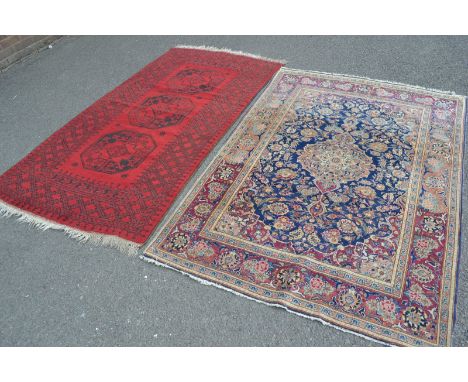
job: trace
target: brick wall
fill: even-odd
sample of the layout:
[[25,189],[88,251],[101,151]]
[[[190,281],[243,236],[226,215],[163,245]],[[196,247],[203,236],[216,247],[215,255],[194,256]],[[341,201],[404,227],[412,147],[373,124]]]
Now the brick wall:
[[0,35],[0,70],[5,68],[15,62],[49,44],[58,38],[60,36],[29,36],[25,35],[15,36],[4,36]]

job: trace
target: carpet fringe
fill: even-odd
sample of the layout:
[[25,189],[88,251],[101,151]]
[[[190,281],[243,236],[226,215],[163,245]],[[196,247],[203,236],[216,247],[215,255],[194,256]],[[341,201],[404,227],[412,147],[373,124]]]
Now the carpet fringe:
[[335,73],[326,72],[309,70],[298,69],[286,67],[285,68],[281,68],[277,75],[283,72],[289,71],[309,74],[313,73],[318,74],[333,76],[338,76],[345,77],[353,79],[360,79],[375,82],[401,86],[414,88],[420,90],[455,96],[462,97],[467,97],[458,94],[453,91],[449,91],[430,88],[427,88],[422,86],[386,80],[375,79],[363,76]]
[[183,49],[194,49],[210,51],[217,52],[223,52],[252,58],[259,59],[266,61],[279,63],[286,64],[287,62],[286,60],[278,59],[274,59],[266,57],[260,55],[252,54],[241,51],[232,50],[227,48],[217,48],[217,47],[201,45],[202,46],[182,45],[177,45],[176,48]]
[[115,236],[83,231],[57,223],[10,205],[0,200],[0,216],[5,217],[10,217],[14,216],[18,222],[25,223],[34,228],[44,231],[49,229],[60,230],[64,232],[69,237],[81,243],[89,243],[98,246],[102,246],[114,248],[130,256],[137,256],[140,246],[137,244]]
[[229,292],[241,297],[272,307],[282,308],[291,313],[313,321],[317,321],[326,326],[332,327],[340,331],[351,334],[382,345],[389,346],[396,346],[359,333],[338,326],[330,323],[320,318],[306,315],[292,310],[285,306],[278,304],[266,302],[238,292],[219,284],[209,281],[203,279],[158,261],[143,255],[139,255],[140,259],[152,264],[165,268],[173,270],[191,278],[203,285],[212,286]]

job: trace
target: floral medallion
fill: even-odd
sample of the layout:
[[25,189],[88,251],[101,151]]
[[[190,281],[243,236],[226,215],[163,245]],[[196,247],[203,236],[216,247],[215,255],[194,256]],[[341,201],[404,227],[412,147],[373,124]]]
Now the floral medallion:
[[310,172],[314,179],[315,186],[321,191],[330,191],[337,188],[342,184],[368,177],[371,170],[375,168],[372,162],[372,158],[366,155],[354,142],[353,136],[347,133],[342,133],[333,136],[332,138],[319,143],[306,145],[298,155],[297,159],[303,168]]

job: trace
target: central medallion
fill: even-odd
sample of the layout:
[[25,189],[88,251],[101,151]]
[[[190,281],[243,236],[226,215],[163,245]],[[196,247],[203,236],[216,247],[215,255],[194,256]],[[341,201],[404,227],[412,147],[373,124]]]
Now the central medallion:
[[332,139],[317,143],[306,145],[303,150],[298,156],[298,161],[302,166],[306,170],[315,178],[315,184],[320,191],[324,193],[337,188],[342,184],[352,181],[367,177],[375,167],[372,162],[372,158],[368,157],[355,143],[353,138],[349,133],[336,134]]

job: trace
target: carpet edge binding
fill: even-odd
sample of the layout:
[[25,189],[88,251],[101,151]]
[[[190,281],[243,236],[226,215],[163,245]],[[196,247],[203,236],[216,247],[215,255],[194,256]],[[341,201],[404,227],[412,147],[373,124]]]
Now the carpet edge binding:
[[456,96],[457,97],[468,98],[465,95],[459,94],[454,91],[450,90],[443,90],[434,88],[426,87],[420,85],[410,84],[402,82],[389,80],[377,79],[369,77],[359,75],[338,73],[334,72],[330,72],[314,70],[292,68],[288,67],[282,67],[278,72],[283,72],[287,71],[294,72],[301,72],[311,74],[309,73],[315,74],[332,76],[336,76],[353,79],[362,80],[404,87],[405,88],[411,88],[416,89],[422,91],[433,93],[438,93],[442,95]]
[[275,307],[283,309],[290,313],[313,321],[317,321],[326,326],[329,326],[342,332],[354,335],[375,343],[386,346],[394,347],[397,346],[362,334],[358,332],[349,330],[330,323],[318,317],[303,314],[290,309],[288,307],[278,304],[266,302],[241,293],[217,283],[209,281],[165,264],[154,259],[141,254],[139,258],[146,262],[150,263],[159,267],[166,268],[175,271],[196,281],[203,285],[216,287],[217,288],[229,292],[233,294],[271,307]]
[[228,48],[217,48],[219,47],[200,45],[201,46],[187,45],[176,45],[175,48],[182,49],[192,49],[209,51],[214,52],[227,53],[261,60],[269,62],[282,63],[280,64],[287,65],[287,60],[281,59],[276,59],[270,58],[255,54],[253,54],[237,50],[232,50]]

